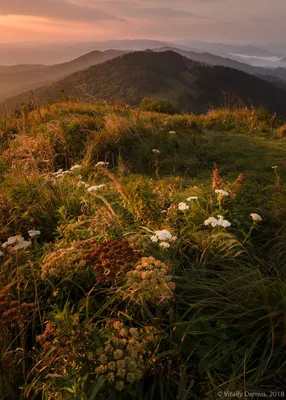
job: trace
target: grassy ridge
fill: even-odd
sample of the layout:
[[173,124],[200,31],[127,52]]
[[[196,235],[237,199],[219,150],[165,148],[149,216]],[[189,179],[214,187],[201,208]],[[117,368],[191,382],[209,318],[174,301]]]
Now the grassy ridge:
[[[0,272],[0,393],[3,399],[145,399],[216,399],[219,391],[251,390],[255,391],[282,390],[285,377],[285,267],[286,263],[285,230],[286,214],[285,177],[285,124],[262,110],[216,110],[202,116],[161,114],[103,104],[88,104],[68,101],[1,120],[0,193],[0,238],[3,243]],[[262,221],[250,217],[253,213],[261,215]]]

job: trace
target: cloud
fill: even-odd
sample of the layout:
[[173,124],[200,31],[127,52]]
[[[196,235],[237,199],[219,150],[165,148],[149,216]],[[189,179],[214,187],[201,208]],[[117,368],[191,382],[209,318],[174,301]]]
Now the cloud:
[[85,5],[65,0],[0,0],[0,15],[17,15],[39,17],[70,21],[89,22],[103,20],[107,21],[110,20],[117,20],[121,19],[110,13],[105,11],[101,8],[86,4]]
[[[149,1],[140,2],[140,0],[136,1],[117,0],[103,0],[99,1],[89,0],[81,0],[81,3],[82,4],[96,4],[102,8],[106,11],[115,13],[123,18],[134,18],[144,20],[146,19],[151,20],[162,20],[185,18],[205,18],[197,14],[188,9],[183,8],[174,8],[170,6],[175,3],[172,1]],[[171,5],[166,7],[166,3],[168,3]],[[76,0],[79,2],[80,0]]]

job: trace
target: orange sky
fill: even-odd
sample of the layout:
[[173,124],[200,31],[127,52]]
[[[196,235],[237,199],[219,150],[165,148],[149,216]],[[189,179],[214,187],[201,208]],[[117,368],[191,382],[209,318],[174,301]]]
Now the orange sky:
[[0,43],[31,41],[70,41],[133,38],[151,38],[163,40],[200,40],[261,42],[265,40],[269,42],[283,40],[286,35],[286,13],[285,0],[148,0],[24,0],[0,0]]

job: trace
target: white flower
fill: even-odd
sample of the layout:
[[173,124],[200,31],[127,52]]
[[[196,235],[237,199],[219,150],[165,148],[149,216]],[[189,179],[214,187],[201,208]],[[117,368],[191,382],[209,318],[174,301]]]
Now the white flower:
[[204,221],[204,223],[206,226],[211,225],[212,227],[216,227],[218,224],[218,220],[216,218],[212,217],[208,218],[208,219]]
[[15,236],[9,237],[7,242],[8,246],[14,245],[15,244],[20,243],[24,241],[24,238],[20,235]]
[[91,186],[83,181],[79,181],[77,185],[80,189],[80,187],[89,188],[87,187]]
[[277,166],[272,166],[272,169],[277,169],[279,167]]
[[216,193],[221,196],[224,197],[230,196],[228,195],[230,194],[226,191],[220,189],[216,189],[218,190],[215,190],[215,194]]
[[228,220],[224,219],[224,217],[220,215],[218,215],[218,226],[223,226],[221,227],[227,228],[231,226],[231,224]]
[[86,190],[90,193],[97,191],[102,188],[106,186],[105,184],[99,184],[101,185],[93,186],[90,187]]
[[196,196],[190,196],[192,197],[188,197],[187,200],[189,202],[193,200],[198,200],[198,197]]
[[96,166],[96,167],[101,166],[105,166],[109,165],[109,162],[107,162],[101,161],[97,163]]
[[172,235],[168,230],[164,229],[164,230],[155,231],[155,235],[157,236],[158,240],[162,241],[171,240],[173,236]]
[[185,211],[189,209],[191,207],[186,204],[187,203],[181,202],[180,204],[179,202],[178,209],[181,211]]
[[31,246],[32,244],[32,242],[28,241],[24,241],[20,242],[13,247],[13,250],[19,250],[27,248]]
[[29,231],[28,232],[30,237],[33,238],[37,236],[40,236],[41,235],[41,231],[37,230],[31,230]]
[[163,210],[162,209],[161,214],[163,214],[167,213],[167,210]]
[[161,152],[157,149],[153,149],[152,152],[156,154],[160,154]]
[[170,244],[167,242],[161,242],[160,245],[160,247],[165,248],[170,248]]
[[218,219],[217,219],[213,217],[208,218],[204,223],[206,226],[210,225],[214,228],[215,227],[220,226],[224,228],[227,228],[231,226],[231,224],[228,220],[224,219],[224,217],[220,215],[218,215]]
[[75,165],[71,167],[70,170],[71,171],[77,170],[82,168],[82,166],[80,165]]
[[157,239],[159,238],[155,235],[151,237],[151,241],[155,243],[157,243],[159,239]]
[[63,169],[59,169],[58,171],[53,173],[53,175],[55,175],[62,174],[62,173],[64,170]]
[[249,215],[252,217],[252,218],[254,222],[261,222],[262,220],[262,218],[259,214],[253,213]]
[[169,131],[169,134],[176,134],[176,131]]

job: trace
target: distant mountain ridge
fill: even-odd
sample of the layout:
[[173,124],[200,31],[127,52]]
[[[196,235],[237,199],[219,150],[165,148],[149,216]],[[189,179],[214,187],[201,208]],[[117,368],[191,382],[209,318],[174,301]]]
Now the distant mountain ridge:
[[[269,68],[257,67],[228,58],[212,54],[207,52],[201,53],[190,51],[169,47],[163,47],[165,48],[156,49],[156,51],[167,51],[169,50],[174,51],[190,59],[208,64],[209,65],[218,65],[236,69],[250,74],[258,76],[263,79],[270,81],[269,76],[276,78],[281,79],[286,81],[286,69],[280,68],[275,68],[271,69]],[[286,57],[285,60],[286,63]]]
[[[206,112],[210,106],[218,107],[222,105],[224,100],[223,94],[228,93],[230,97],[235,98],[238,103],[247,105],[264,106],[268,107],[272,112],[276,112],[280,115],[286,115],[286,91],[256,77],[235,69],[222,66],[210,66],[187,58],[173,51],[160,52],[147,51],[143,52],[132,52],[71,75],[51,85],[35,90],[34,95],[40,103],[47,101],[54,101],[60,98],[62,89],[67,96],[74,96],[87,99],[88,96],[109,101],[126,102],[131,105],[138,105],[143,97],[162,98],[168,99],[181,108],[189,112],[200,113]],[[30,93],[25,93],[5,102],[10,109],[17,106],[23,102],[27,102],[32,99]]]
[[104,52],[94,51],[69,62],[55,65],[53,66],[43,66],[23,65],[7,67],[4,66],[0,67],[0,101],[23,92],[34,89],[44,85],[50,84],[71,74],[78,71],[83,70],[89,67],[119,56],[126,53],[123,51],[109,50]]

